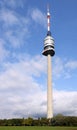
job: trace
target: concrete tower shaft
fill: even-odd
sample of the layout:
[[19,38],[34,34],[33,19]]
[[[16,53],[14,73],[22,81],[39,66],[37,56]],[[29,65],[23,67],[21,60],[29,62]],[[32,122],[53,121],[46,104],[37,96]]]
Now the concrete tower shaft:
[[51,63],[51,57],[49,53],[47,57],[48,63],[48,80],[47,87],[48,85],[47,90],[47,118],[49,119],[53,118],[53,106],[52,99],[53,101],[52,96],[52,72],[51,65],[52,61]]

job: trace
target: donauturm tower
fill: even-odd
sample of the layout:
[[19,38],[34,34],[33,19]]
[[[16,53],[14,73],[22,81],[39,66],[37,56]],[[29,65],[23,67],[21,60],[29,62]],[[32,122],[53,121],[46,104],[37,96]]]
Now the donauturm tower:
[[47,56],[47,66],[48,64],[47,68],[48,72],[47,71],[48,76],[47,83],[47,119],[52,119],[53,117],[53,103],[52,88],[52,57],[53,57],[55,53],[54,44],[54,40],[51,34],[50,27],[50,15],[49,6],[47,9],[47,34],[44,40],[44,49],[42,53],[44,56]]

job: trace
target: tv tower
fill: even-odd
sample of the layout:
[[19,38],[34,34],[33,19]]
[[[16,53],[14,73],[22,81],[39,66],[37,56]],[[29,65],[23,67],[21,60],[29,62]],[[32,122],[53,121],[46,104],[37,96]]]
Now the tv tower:
[[54,57],[55,52],[54,47],[54,40],[52,36],[51,37],[50,24],[50,16],[49,5],[47,8],[47,35],[44,40],[44,49],[42,53],[44,56],[47,56],[48,69],[47,67],[48,71],[48,75],[47,88],[47,118],[49,119],[53,118],[53,104],[52,101],[53,103],[52,98],[52,69],[51,62],[52,64],[51,59],[53,55]]

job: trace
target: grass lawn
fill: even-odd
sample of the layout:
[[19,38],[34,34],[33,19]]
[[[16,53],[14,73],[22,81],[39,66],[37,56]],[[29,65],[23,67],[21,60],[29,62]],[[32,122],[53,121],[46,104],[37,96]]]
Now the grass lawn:
[[20,126],[15,127],[17,126],[9,126],[11,127],[8,126],[4,127],[6,126],[2,126],[1,128],[0,126],[0,130],[77,130],[77,127],[53,127],[49,126],[51,127],[45,126],[40,126],[42,127],[38,126],[30,126],[32,127],[28,126],[30,127],[26,126],[27,127],[23,126],[18,127]]

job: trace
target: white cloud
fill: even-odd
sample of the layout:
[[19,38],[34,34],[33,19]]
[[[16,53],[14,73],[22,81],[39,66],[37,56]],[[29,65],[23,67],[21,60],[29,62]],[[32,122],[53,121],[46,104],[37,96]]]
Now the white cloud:
[[12,52],[10,51],[10,47],[11,48],[13,52],[13,49],[18,49],[24,45],[24,39],[25,41],[25,45],[27,42],[27,38],[29,38],[30,34],[30,32],[28,28],[30,23],[30,21],[28,17],[27,18],[27,13],[26,11],[25,15],[22,15],[20,12],[15,9],[20,8],[23,12],[23,7],[25,3],[26,5],[26,0],[25,1],[23,0],[24,1],[20,0],[19,1],[17,0],[11,0],[9,1],[5,0],[1,0],[0,3],[0,18],[1,28],[1,32],[0,30],[1,34],[0,36],[4,41],[5,39],[5,45],[8,51],[9,50],[11,54]]
[[0,15],[1,13],[0,17],[0,21],[5,22],[3,23],[7,25],[6,26],[10,25],[15,24],[19,21],[18,20],[13,11],[10,10],[10,11],[6,9],[2,9],[1,11],[0,9]]
[[[21,45],[22,44],[20,36],[19,39],[17,35],[21,35],[17,33],[20,33],[18,32],[17,32],[13,30],[14,31],[7,31],[5,34],[6,39],[9,41],[9,46],[10,44],[13,48],[17,48],[18,46],[18,49]],[[16,35],[13,34],[16,32]]]
[[54,112],[57,113],[62,113],[66,115],[73,116],[77,116],[77,106],[76,102],[77,96],[77,92],[75,91],[70,92],[72,91],[61,91],[55,90],[54,93]]
[[0,3],[2,7],[8,6],[9,7],[14,8],[19,7],[23,8],[24,4],[24,2],[26,2],[26,0],[25,1],[23,0],[18,0],[20,1],[16,0],[8,0],[10,1],[4,0],[0,0]]
[[53,76],[56,78],[62,78],[60,77],[67,78],[71,78],[74,70],[76,71],[77,69],[77,61],[71,60],[73,61],[62,59],[59,57],[55,57],[53,61]]
[[[9,64],[9,63],[4,65],[5,67],[5,71],[0,76],[0,82],[1,86],[0,88],[0,92],[4,94],[1,94],[0,97],[1,100],[0,105],[0,114],[2,118],[7,118],[16,117],[33,115],[35,112],[35,115],[39,113],[44,113],[46,112],[46,108],[45,105],[41,105],[44,99],[45,102],[46,98],[46,92],[44,91],[42,91],[41,87],[42,85],[37,82],[33,76],[33,75],[37,76],[44,71],[44,67],[40,67],[43,66],[39,64],[42,62],[43,64],[44,60],[40,57],[38,56],[36,57],[30,61],[30,59],[27,60],[29,61],[20,61],[19,63],[13,64]],[[35,60],[37,60],[37,64],[35,64]],[[42,97],[42,101],[41,99]],[[9,111],[9,115],[8,113]]]
[[62,59],[58,57],[56,57],[53,62],[53,72],[54,76],[59,78],[59,76],[60,78],[62,74],[63,76],[64,70],[64,65]]
[[[1,88],[7,88],[11,87],[9,88],[15,87],[13,88],[18,87],[16,88],[23,86],[21,87],[25,87],[25,83],[29,88],[31,83],[33,84],[32,82],[34,82],[34,78],[31,76],[35,76],[37,77],[41,76],[41,73],[45,73],[45,61],[43,57],[37,56],[32,59],[31,58],[29,59],[24,59],[22,62],[22,60],[17,63],[9,63],[9,62],[4,64],[3,66],[5,69],[5,70],[0,76],[0,80]],[[42,63],[44,63],[44,67],[43,65]],[[31,82],[29,82],[30,79]],[[4,81],[5,79],[5,83]]]
[[0,61],[4,61],[2,60],[7,59],[5,58],[9,55],[9,51],[6,50],[4,46],[5,42],[3,39],[0,39]]
[[28,29],[30,22],[29,18],[25,16],[25,17],[22,16],[14,11],[13,11],[6,9],[4,9],[4,8],[0,10],[1,15],[0,16],[0,20],[2,23],[2,33],[3,37],[6,42],[7,45],[8,43],[8,46],[12,46],[14,48],[18,48],[23,45],[24,45],[24,38],[26,42],[27,39],[30,35],[29,29]]
[[77,69],[77,61],[68,61],[65,66],[66,67],[69,69],[74,70],[72,69]]
[[[0,73],[0,118],[9,118],[20,117],[37,116],[37,115],[40,116],[46,115],[47,108],[46,106],[47,98],[47,94],[46,96],[47,91],[44,85],[43,82],[45,82],[45,79],[42,79],[42,78],[43,73],[45,76],[46,70],[46,59],[45,61],[44,57],[38,56],[33,57],[27,56],[29,57],[25,58],[20,57],[18,62],[14,63],[9,63],[11,62],[5,63],[3,65],[4,69],[3,73]],[[62,113],[66,115],[72,115],[76,116],[77,114],[77,105],[76,107],[77,92],[62,91],[54,90],[53,94],[54,108],[54,114],[58,113]],[[41,84],[37,81],[41,79],[43,80]],[[44,87],[45,89],[43,89]]]
[[24,16],[22,16],[22,15],[18,13],[13,10],[2,8],[1,10],[0,8],[0,13],[1,13],[0,17],[0,21],[2,21],[4,26],[8,28],[9,28],[11,27],[9,26],[14,27],[14,25],[16,25],[15,28],[16,30],[19,25],[19,27],[23,27],[25,24],[25,27],[27,23],[28,25],[29,21],[28,17]]
[[[10,0],[8,3],[9,6],[14,8],[19,7],[23,8],[24,4],[24,0],[18,0],[20,1],[16,0]],[[7,0],[4,1],[7,3]],[[26,0],[25,1],[26,3]],[[22,1],[23,1],[23,2],[22,3]]]
[[46,27],[46,15],[40,11],[40,10],[36,8],[37,9],[33,9],[31,13],[32,19],[37,23],[45,27]]

